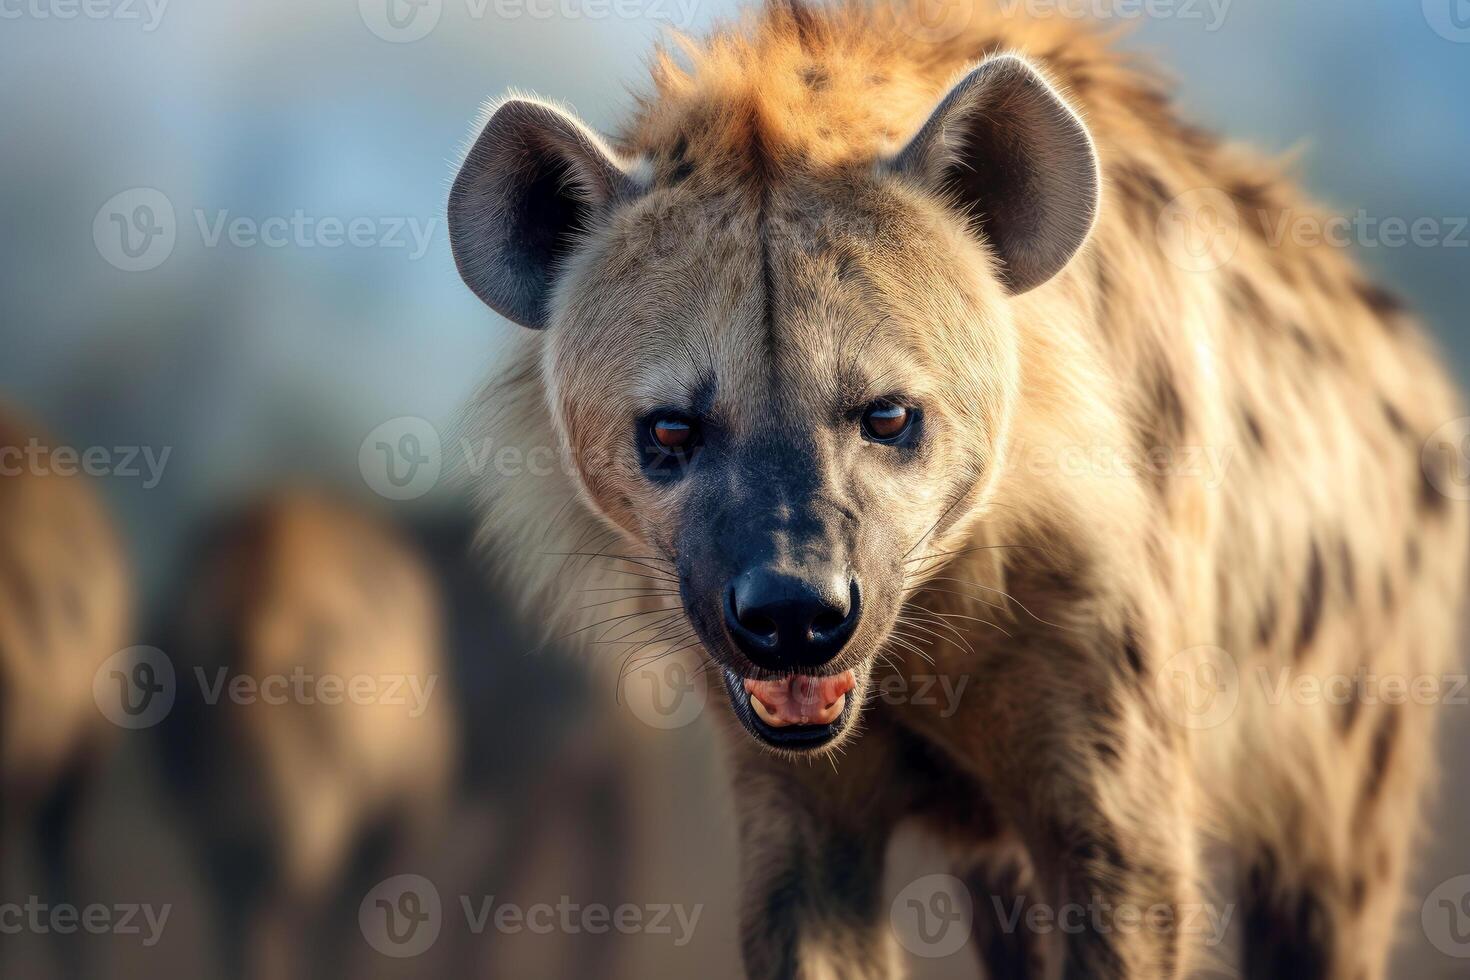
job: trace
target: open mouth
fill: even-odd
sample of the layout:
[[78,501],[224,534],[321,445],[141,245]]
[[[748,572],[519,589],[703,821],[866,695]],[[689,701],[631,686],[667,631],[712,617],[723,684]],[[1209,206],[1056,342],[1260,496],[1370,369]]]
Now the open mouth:
[[829,676],[795,675],[773,680],[756,680],[744,677],[728,668],[721,668],[727,692],[737,718],[753,736],[772,747],[789,751],[808,751],[821,748],[832,741],[848,726],[853,712],[855,678],[852,670]]

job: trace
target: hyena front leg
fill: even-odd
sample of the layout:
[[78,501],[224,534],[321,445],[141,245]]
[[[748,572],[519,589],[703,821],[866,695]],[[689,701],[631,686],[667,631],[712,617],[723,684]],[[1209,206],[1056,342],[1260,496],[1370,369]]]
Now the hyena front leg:
[[737,746],[735,786],[741,841],[742,897],[741,932],[745,970],[750,980],[895,980],[903,976],[902,961],[891,931],[883,894],[884,856],[899,810],[890,789],[901,782],[881,761],[883,737],[871,732],[859,737],[840,759],[837,773],[823,759],[810,766],[761,754],[752,746]]
[[1196,836],[1190,802],[1193,794],[1182,736],[1151,702],[1141,678],[1056,657],[1049,664],[1001,671],[986,691],[993,700],[983,735],[985,766],[1000,809],[1025,842],[1036,874],[1036,891],[1043,906],[1026,922],[1045,937],[1045,976],[1118,980],[1156,980],[1184,975],[1209,916],[1198,900]]

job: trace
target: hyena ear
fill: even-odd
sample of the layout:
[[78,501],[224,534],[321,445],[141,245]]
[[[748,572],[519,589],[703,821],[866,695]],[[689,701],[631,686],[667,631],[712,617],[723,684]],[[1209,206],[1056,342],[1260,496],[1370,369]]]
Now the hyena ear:
[[548,324],[550,300],[556,278],[584,231],[615,202],[634,196],[637,186],[629,164],[620,159],[597,134],[573,116],[547,103],[512,97],[495,107],[460,167],[449,196],[448,223],[452,251],[461,276],[472,291],[494,310],[527,328],[542,329]]
[[895,170],[910,175],[954,203],[983,234],[1003,264],[1000,275],[1011,294],[1021,294],[1049,280],[1062,269],[1087,238],[1099,207],[1100,168],[1092,140],[1083,122],[1039,72],[1019,56],[1003,55],[988,59],[965,76],[945,96],[913,139],[891,162]]

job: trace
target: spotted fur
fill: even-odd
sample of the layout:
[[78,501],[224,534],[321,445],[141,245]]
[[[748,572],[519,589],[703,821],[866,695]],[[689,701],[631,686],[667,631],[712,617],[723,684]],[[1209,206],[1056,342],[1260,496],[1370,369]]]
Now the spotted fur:
[[[730,743],[744,850],[746,969],[753,978],[897,976],[896,951],[877,897],[883,842],[900,819],[918,814],[955,847],[957,866],[971,883],[1023,880],[1041,902],[1242,907],[1249,976],[1383,977],[1429,769],[1433,707],[1271,699],[1273,678],[1353,675],[1441,676],[1448,669],[1462,584],[1467,517],[1420,458],[1426,436],[1461,412],[1459,398],[1409,313],[1328,246],[1305,247],[1271,234],[1284,217],[1314,210],[1273,165],[1182,121],[1148,66],[1063,17],[1034,22],[985,5],[947,5],[941,23],[906,5],[778,3],[654,59],[652,88],[602,156],[560,108],[553,120],[506,130],[553,134],[544,140],[572,158],[551,175],[578,188],[565,233],[546,246],[547,298],[533,307],[505,300],[516,263],[484,261],[496,227],[542,228],[549,215],[516,209],[475,177],[530,165],[541,137],[504,137],[494,129],[537,114],[522,103],[503,116],[493,106],[452,200],[457,256],[466,280],[527,326],[475,416],[496,446],[541,447],[568,462],[485,479],[486,535],[535,616],[630,659],[710,640],[673,597],[689,587],[678,545],[694,501],[650,488],[634,460],[631,433],[640,407],[693,396],[731,431],[756,431],[769,417],[791,423],[771,437],[786,453],[711,492],[721,501],[747,499],[809,471],[824,495],[861,511],[860,529],[901,568],[903,596],[894,617],[853,642],[877,650],[856,664],[868,700],[857,728],[809,767],[761,750],[733,724]],[[1101,198],[1086,246],[1051,280],[1017,289],[1014,252],[993,216],[964,207],[963,189],[918,180],[899,164],[964,73],[999,56],[1016,56],[1084,121],[1101,170]],[[847,462],[847,449],[798,434],[831,392],[881,383],[918,391],[941,433],[905,476],[885,479]],[[995,954],[1032,963],[1040,976],[1183,977],[1212,953],[1187,929],[1036,936],[1039,948]],[[958,713],[871,697],[887,673],[973,678]],[[1235,679],[1212,674],[1215,693],[1234,692],[1234,708],[1206,726],[1185,700],[1201,646],[1219,648]],[[1196,263],[1200,219],[1229,219],[1233,208],[1239,238],[1216,262]],[[1233,855],[1236,888],[1205,889],[1203,855],[1213,841]],[[628,605],[589,610],[580,588],[627,588]],[[986,854],[1020,847],[1020,871],[987,871]],[[1203,187],[1226,201],[1227,213],[1186,207]],[[1097,448],[1133,464],[1062,465]],[[1078,145],[1058,142],[1032,166],[1059,165]],[[1058,192],[1033,172],[1022,176],[1054,197]]]

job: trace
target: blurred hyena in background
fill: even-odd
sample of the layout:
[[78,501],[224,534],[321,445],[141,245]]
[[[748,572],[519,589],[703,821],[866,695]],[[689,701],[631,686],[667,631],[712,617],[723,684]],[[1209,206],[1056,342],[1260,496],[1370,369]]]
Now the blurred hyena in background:
[[[0,806],[0,883],[14,880],[30,857],[37,866],[29,870],[58,902],[76,898],[74,832],[115,730],[94,707],[93,680],[107,659],[126,646],[133,611],[130,575],[120,538],[88,477],[27,465],[37,447],[50,447],[52,439],[8,406],[0,411],[0,457],[6,468],[0,480]],[[55,947],[70,971],[76,969],[75,944],[56,942]]]

